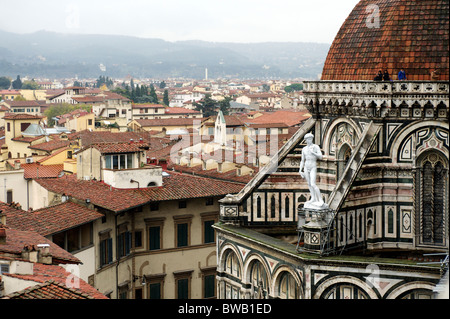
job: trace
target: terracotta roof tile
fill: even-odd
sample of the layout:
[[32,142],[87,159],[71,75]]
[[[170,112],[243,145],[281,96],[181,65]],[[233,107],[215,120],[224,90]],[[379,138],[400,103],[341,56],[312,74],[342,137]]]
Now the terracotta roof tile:
[[35,247],[39,244],[50,244],[50,252],[53,258],[53,263],[80,263],[80,260],[68,252],[58,246],[51,241],[39,234],[35,232],[31,231],[25,231],[8,228],[6,230],[6,243],[1,245],[0,246],[0,255],[3,253],[11,254],[15,254],[20,257],[24,246],[35,246]]
[[131,143],[127,142],[129,143],[108,143],[94,144],[90,146],[98,150],[103,154],[108,153],[130,153],[143,151],[149,148],[149,145],[146,143],[135,142]]
[[29,146],[30,149],[34,149],[51,152],[52,151],[68,146],[71,142],[68,140],[52,140],[50,141],[33,145]]
[[51,280],[44,283],[29,287],[23,290],[12,293],[2,298],[3,299],[94,299],[93,297],[85,293],[83,293],[60,283]]
[[24,170],[24,179],[41,178],[54,178],[58,177],[60,173],[64,170],[64,164],[41,165],[38,163],[31,163],[27,164],[21,164],[21,168],[25,169]]
[[189,109],[181,107],[166,107],[165,112],[165,114],[201,114],[201,112],[196,110]]
[[32,231],[44,236],[46,236],[60,232],[70,228],[82,225],[102,217],[103,215],[82,205],[69,201],[66,202],[32,211],[25,211],[21,209],[14,208],[6,204],[0,202],[0,209],[6,214],[7,222],[7,226],[14,229],[24,231]]
[[170,126],[187,125],[191,126],[204,120],[202,119],[204,118],[168,118],[164,119],[136,119],[135,121],[141,125],[142,127],[161,126]]
[[308,119],[311,115],[306,111],[291,111],[279,110],[281,111],[270,112],[266,112],[262,115],[254,119],[245,120],[246,123],[253,124],[266,124],[266,125],[283,123],[287,126],[292,126],[297,125]]
[[21,113],[6,113],[4,117],[4,119],[11,119],[15,120],[26,119],[40,119],[45,118],[42,116],[29,114]]
[[116,189],[100,181],[92,181],[78,180],[75,175],[66,175],[63,177],[55,179],[35,179],[35,181],[47,190],[60,194],[65,194],[81,200],[89,199],[95,205],[117,212],[123,211],[155,201],[162,201],[209,197],[214,196],[224,196],[230,193],[238,193],[244,185],[238,183],[219,181],[207,178],[182,174],[173,172],[168,172],[170,176],[163,177],[163,186],[159,187],[151,187],[136,189]]
[[[53,283],[60,287],[66,287],[72,292],[71,296],[74,293],[78,295],[83,295],[87,298],[104,299],[108,299],[105,295],[101,294],[98,290],[93,287],[80,278],[75,277],[78,282],[72,281],[73,287],[67,287],[67,281],[69,274],[63,267],[56,265],[50,265],[35,263],[33,266],[33,275],[27,275],[5,274],[5,276],[13,277],[19,279],[37,282],[38,283],[45,283],[49,281],[53,281]],[[57,296],[61,296],[62,291],[53,291],[53,293],[57,293]],[[46,293],[50,294],[49,290]],[[55,288],[57,286],[52,286]],[[39,291],[42,293],[44,291]]]
[[[379,70],[387,69],[392,79],[397,80],[397,75],[401,68],[405,69],[407,80],[431,80],[431,72],[439,68],[440,75],[436,79],[449,81],[449,0],[412,1],[404,0],[361,0],[355,7],[342,25],[331,46],[322,73],[322,80],[373,80]],[[379,9],[379,27],[371,16],[377,14],[372,10],[366,10],[377,5]],[[368,19],[372,26],[367,25]]]
[[152,138],[150,132],[121,132],[99,131],[94,131],[84,130],[74,133],[68,135],[69,140],[73,140],[80,139],[80,143],[83,148],[92,144],[107,143],[122,143],[129,142],[131,138],[137,143],[141,137],[145,143],[150,143]]

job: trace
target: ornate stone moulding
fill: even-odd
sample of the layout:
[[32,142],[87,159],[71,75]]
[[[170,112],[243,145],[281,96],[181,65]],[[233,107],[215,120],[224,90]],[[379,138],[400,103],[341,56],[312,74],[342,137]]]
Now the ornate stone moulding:
[[449,83],[445,81],[391,81],[387,82],[363,81],[305,81],[303,91],[306,104],[312,114],[342,115],[374,117],[419,118],[444,118],[448,117],[449,101]]

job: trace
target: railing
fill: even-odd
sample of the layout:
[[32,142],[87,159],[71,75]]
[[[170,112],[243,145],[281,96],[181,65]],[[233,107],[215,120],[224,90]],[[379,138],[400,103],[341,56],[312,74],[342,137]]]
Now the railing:
[[447,118],[449,107],[449,83],[444,81],[391,81],[387,82],[363,81],[304,81],[304,92],[305,104],[313,115],[322,114],[360,116],[380,118],[388,117],[411,118]]

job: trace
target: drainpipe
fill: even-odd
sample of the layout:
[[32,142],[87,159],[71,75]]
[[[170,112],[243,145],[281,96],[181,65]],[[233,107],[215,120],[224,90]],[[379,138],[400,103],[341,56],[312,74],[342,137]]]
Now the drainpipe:
[[27,211],[29,208],[29,181],[31,180],[27,179]]
[[118,256],[119,256],[118,252],[117,235],[117,214],[115,214],[115,226],[114,224],[115,229],[114,234],[115,232],[115,240],[114,240],[116,248],[115,251],[116,249],[116,299],[119,299],[118,278],[118,273],[119,261]]
[[137,183],[138,185],[138,189],[140,189],[140,186],[138,181],[131,179],[130,178],[130,183]]

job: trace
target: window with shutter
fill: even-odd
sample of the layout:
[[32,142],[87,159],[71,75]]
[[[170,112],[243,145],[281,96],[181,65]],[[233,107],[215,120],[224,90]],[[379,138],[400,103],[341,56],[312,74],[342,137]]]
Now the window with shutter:
[[420,244],[431,245],[445,245],[446,231],[445,222],[445,216],[448,216],[448,161],[441,153],[434,151],[429,151],[419,156],[417,162],[417,167],[415,175],[415,190],[416,200],[415,204],[416,218],[416,230],[419,232]]
[[177,299],[188,299],[189,297],[189,279],[185,278],[186,279],[181,279],[177,280]]
[[187,223],[183,223],[181,224],[177,224],[177,247],[181,247],[188,246],[188,225]]
[[153,227],[149,227],[149,249],[152,250],[156,250],[161,248],[160,245],[160,226],[151,226]]

